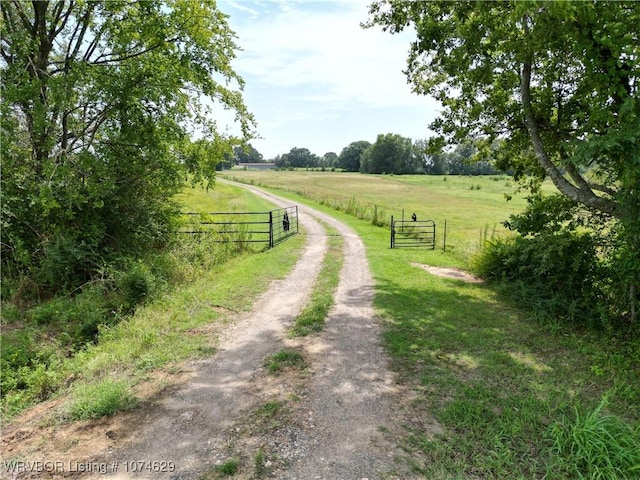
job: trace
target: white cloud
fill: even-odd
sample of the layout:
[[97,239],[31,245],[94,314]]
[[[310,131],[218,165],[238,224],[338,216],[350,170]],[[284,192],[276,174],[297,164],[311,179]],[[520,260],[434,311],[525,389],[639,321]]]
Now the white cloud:
[[[234,63],[235,68],[246,81],[245,96],[249,109],[255,113],[265,145],[287,143],[278,137],[290,136],[291,146],[276,153],[284,153],[294,146],[305,146],[292,136],[308,122],[315,130],[312,141],[320,143],[321,120],[334,121],[342,117],[350,117],[352,124],[342,129],[346,139],[350,129],[356,133],[354,122],[371,123],[371,128],[388,125],[387,129],[370,133],[370,137],[391,131],[411,137],[408,132],[399,131],[401,125],[410,124],[409,119],[392,118],[385,119],[355,118],[357,112],[370,116],[375,115],[375,109],[407,108],[407,115],[415,116],[420,109],[425,110],[414,120],[422,125],[413,131],[425,132],[436,105],[433,100],[413,94],[403,72],[412,35],[409,31],[395,36],[382,32],[379,28],[363,29],[360,24],[368,19],[368,0],[314,2],[300,1],[261,1],[221,0],[218,8],[231,15],[230,24],[238,35],[238,43],[243,49]],[[323,151],[337,150],[362,137],[349,140],[339,148],[327,148]],[[332,123],[326,130],[335,130]]]

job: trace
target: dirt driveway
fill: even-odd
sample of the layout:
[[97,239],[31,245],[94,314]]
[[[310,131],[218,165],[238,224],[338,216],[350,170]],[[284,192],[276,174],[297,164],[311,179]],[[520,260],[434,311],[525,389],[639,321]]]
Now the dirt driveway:
[[[87,432],[65,445],[59,440],[66,426],[61,426],[42,447],[49,461],[63,459],[60,471],[23,472],[19,477],[152,478],[193,479],[217,478],[222,469],[236,470],[233,478],[325,479],[331,480],[411,478],[396,461],[400,453],[392,437],[399,420],[396,415],[403,397],[388,368],[387,358],[380,344],[380,327],[372,310],[373,285],[362,241],[350,228],[333,218],[304,206],[299,206],[299,220],[307,236],[302,256],[287,278],[273,283],[268,292],[258,299],[252,312],[239,318],[220,334],[219,348],[211,358],[191,362],[187,367],[188,375],[132,413],[102,420],[99,425],[87,426]],[[303,339],[288,339],[286,332],[307,299],[327,248],[326,230],[318,220],[329,225],[343,236],[345,259],[334,304],[323,332]],[[284,349],[296,350],[302,354],[306,367],[273,375],[264,367],[266,357]],[[247,186],[280,206],[289,206],[292,202]]]

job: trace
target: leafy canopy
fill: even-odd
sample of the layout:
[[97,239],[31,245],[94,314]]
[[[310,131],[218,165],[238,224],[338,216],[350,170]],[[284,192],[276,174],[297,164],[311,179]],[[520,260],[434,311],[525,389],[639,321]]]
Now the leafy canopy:
[[430,127],[441,135],[431,145],[435,151],[447,142],[455,144],[468,137],[483,140],[480,155],[497,146],[497,163],[503,170],[512,169],[518,179],[529,173],[534,180],[530,185],[535,191],[541,180],[548,176],[562,195],[597,215],[595,222],[610,221],[611,225],[603,231],[611,249],[606,259],[611,265],[610,284],[623,286],[617,296],[629,318],[636,319],[639,299],[640,257],[636,254],[640,239],[640,40],[640,2],[627,1],[551,2],[532,0],[496,2],[448,1],[413,2],[390,0],[379,0],[370,5],[368,27],[379,26],[393,34],[412,27],[417,35],[411,44],[406,74],[416,93],[435,96],[444,106],[440,116]]
[[[222,108],[235,112],[242,137],[252,135],[253,121],[240,96],[243,82],[230,65],[238,45],[225,17],[211,1],[174,0],[164,1],[94,1],[70,0],[26,2],[16,0],[0,2],[0,65],[2,77],[1,127],[2,181],[3,273],[31,274],[40,283],[66,282],[69,278],[82,279],[99,269],[102,262],[120,253],[144,250],[167,239],[175,209],[170,200],[184,180],[184,162],[191,173],[210,179],[231,138],[218,132],[214,119]],[[210,144],[188,147],[188,135],[196,133]]]
[[638,191],[632,191],[640,179],[640,155],[637,147],[640,141],[639,57],[640,45],[637,27],[640,23],[640,4],[636,2],[548,2],[529,1],[503,2],[446,1],[410,2],[387,0],[371,4],[368,26],[378,25],[394,34],[409,27],[415,28],[416,38],[411,45],[406,73],[416,93],[434,95],[444,106],[441,116],[431,127],[453,143],[469,137],[483,137],[489,145],[502,138],[501,166],[515,169],[517,173],[532,172],[539,177],[548,175],[564,195],[589,207],[619,218],[636,214]]

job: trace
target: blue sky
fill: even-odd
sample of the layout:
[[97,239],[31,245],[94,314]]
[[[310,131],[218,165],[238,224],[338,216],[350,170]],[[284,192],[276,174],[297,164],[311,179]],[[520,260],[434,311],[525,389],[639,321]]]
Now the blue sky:
[[267,159],[289,151],[294,147],[305,148],[320,156],[332,151],[338,154],[349,143],[360,140],[374,142],[378,134],[395,133],[417,140],[430,137],[428,126],[437,113],[438,105],[434,100],[413,94],[403,72],[412,35],[408,32],[397,36],[382,32],[380,28],[364,29],[359,25],[368,19],[368,0],[218,0],[218,9],[230,16],[229,23],[238,36],[237,42],[242,49],[233,63],[234,69],[245,79],[244,100],[257,121],[257,132],[262,138],[250,142]]

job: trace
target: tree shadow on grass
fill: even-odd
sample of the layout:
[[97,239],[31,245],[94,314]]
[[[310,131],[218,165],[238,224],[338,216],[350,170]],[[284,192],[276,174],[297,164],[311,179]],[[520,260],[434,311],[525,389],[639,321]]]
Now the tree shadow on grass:
[[[551,421],[573,414],[578,379],[588,376],[588,365],[584,369],[579,361],[569,363],[562,354],[566,347],[536,324],[526,322],[523,315],[496,301],[493,292],[485,285],[471,285],[455,280],[429,278],[422,282],[404,278],[401,283],[383,280],[377,284],[375,306],[385,319],[385,344],[393,359],[394,368],[405,382],[412,384],[420,394],[416,407],[423,415],[433,415],[446,430],[443,435],[427,436],[417,428],[409,428],[408,445],[420,451],[423,459],[419,470],[433,478],[457,476],[479,478],[540,478],[546,474],[545,466],[549,461],[545,433]],[[575,366],[586,371],[574,371]]]

